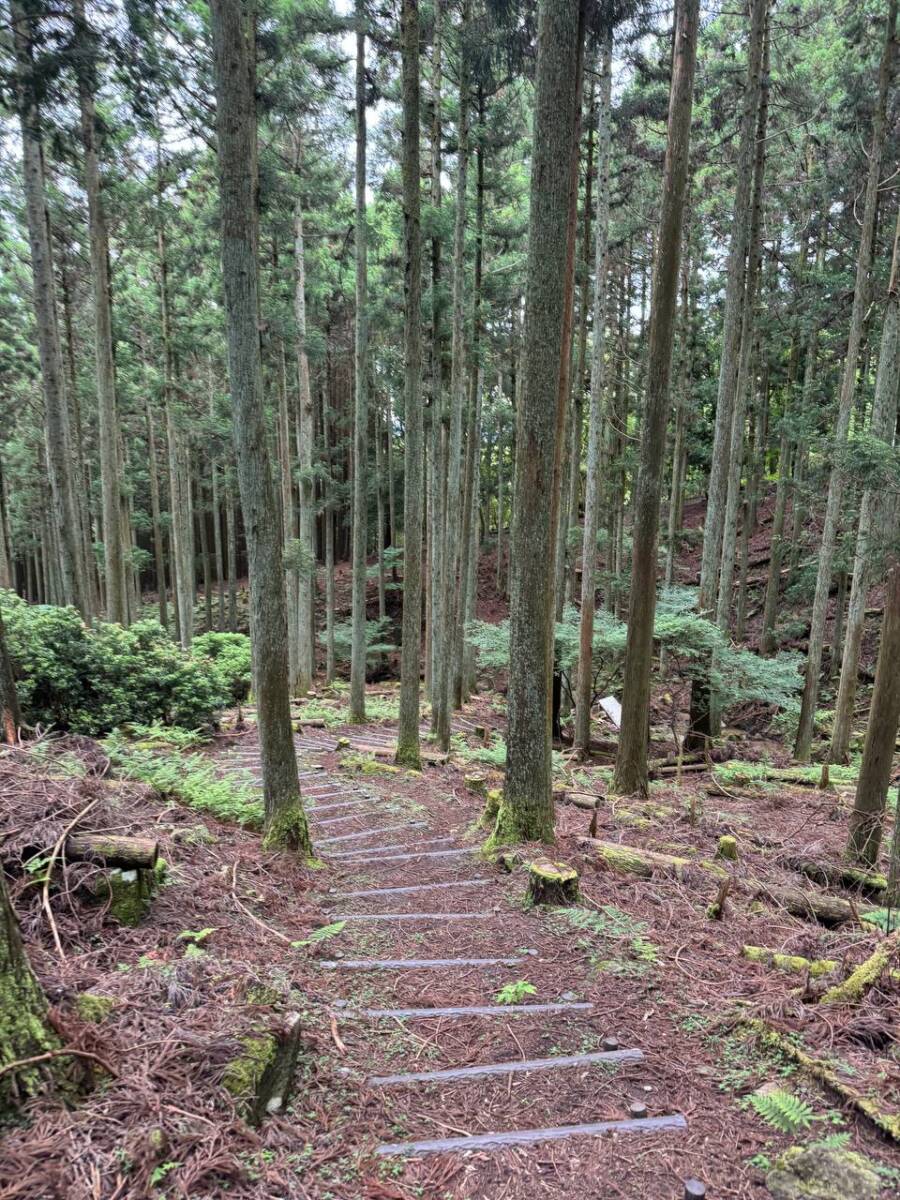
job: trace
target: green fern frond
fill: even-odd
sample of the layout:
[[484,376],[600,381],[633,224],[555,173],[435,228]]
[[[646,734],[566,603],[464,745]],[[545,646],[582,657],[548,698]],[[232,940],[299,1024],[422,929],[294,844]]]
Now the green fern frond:
[[793,1094],[784,1090],[778,1089],[762,1094],[754,1094],[749,1097],[749,1103],[761,1118],[780,1132],[787,1134],[793,1134],[808,1129],[815,1119],[815,1114],[811,1106]]

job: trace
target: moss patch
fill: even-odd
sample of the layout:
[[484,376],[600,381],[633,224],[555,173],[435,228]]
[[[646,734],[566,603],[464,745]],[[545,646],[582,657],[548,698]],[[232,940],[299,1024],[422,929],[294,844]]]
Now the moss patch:
[[812,1145],[808,1147],[791,1147],[777,1160],[775,1168],[767,1177],[767,1188],[774,1200],[851,1200],[877,1200],[881,1192],[881,1181],[867,1159],[858,1153]]
[[75,1010],[79,1017],[86,1022],[97,1024],[101,1024],[117,1005],[117,1001],[113,997],[87,992],[78,995],[75,1000]]
[[311,859],[313,854],[307,819],[301,803],[295,802],[276,813],[269,824],[263,839],[263,849],[281,849],[294,852],[306,860]]

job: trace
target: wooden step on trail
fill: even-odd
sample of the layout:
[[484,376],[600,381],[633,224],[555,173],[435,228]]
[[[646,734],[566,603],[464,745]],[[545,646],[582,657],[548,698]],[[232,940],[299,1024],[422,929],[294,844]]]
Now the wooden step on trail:
[[316,804],[304,805],[307,812],[319,811],[317,812],[332,811],[357,806],[371,802],[373,797],[362,795],[355,799],[345,801],[320,805]]
[[332,891],[331,895],[337,898],[357,898],[387,895],[409,894],[425,891],[449,889],[461,887],[481,886],[493,883],[492,879],[486,877],[468,880],[448,881],[413,885],[346,891]]
[[323,845],[378,836],[390,832],[427,826],[427,821],[413,821],[400,824],[327,837],[318,839],[318,844]]
[[361,847],[357,849],[336,853],[329,856],[335,859],[357,858],[362,862],[368,854],[391,853],[397,851],[405,851],[414,849],[417,844],[424,846],[436,845],[454,841],[453,836],[446,836],[426,839],[418,843],[404,843],[392,845],[385,845],[367,848]]
[[474,851],[469,848],[454,848],[445,850],[427,851],[367,857],[351,857],[347,855],[331,855],[331,859],[341,859],[343,866],[362,865],[430,858],[431,859],[470,856]]
[[623,1049],[615,1051],[605,1051],[527,1060],[520,1060],[430,1071],[370,1077],[367,1082],[371,1086],[391,1086],[459,1080],[486,1076],[495,1076],[543,1070],[553,1070],[607,1063],[638,1062],[643,1061],[643,1053],[638,1049]]
[[601,1121],[586,1124],[536,1129],[524,1129],[448,1138],[378,1145],[376,1152],[379,1156],[413,1156],[458,1151],[502,1149],[510,1146],[530,1145],[582,1136],[595,1136],[605,1134],[643,1134],[687,1129],[687,1122],[682,1114],[670,1114],[664,1116]]
[[493,919],[498,915],[494,912],[456,913],[426,912],[366,913],[331,915],[331,922],[377,921],[463,921]]
[[395,970],[418,969],[440,969],[458,967],[475,967],[499,965],[508,966],[517,966],[526,961],[523,957],[490,957],[486,958],[407,959],[364,959],[322,960],[317,965],[324,970]]
[[338,816],[321,820],[314,818],[317,828],[345,823],[350,820],[355,820],[363,817],[370,816],[376,817],[382,814],[382,810],[375,808],[371,809],[364,809],[360,811],[348,812]]
[[531,1014],[535,1015],[564,1012],[593,1010],[594,1006],[592,1002],[575,1002],[527,1003],[525,1004],[396,1008],[370,1008],[355,1010],[345,1008],[340,1011],[373,1019],[401,1019],[460,1018],[471,1016],[488,1016],[518,1014]]

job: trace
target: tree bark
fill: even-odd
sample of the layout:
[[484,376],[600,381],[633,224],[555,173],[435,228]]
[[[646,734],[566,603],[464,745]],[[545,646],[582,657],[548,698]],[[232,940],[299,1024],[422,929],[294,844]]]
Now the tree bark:
[[[726,285],[715,426],[705,521],[698,608],[701,615],[710,617],[715,615],[727,492],[731,437],[739,361],[743,301],[751,206],[750,202],[755,160],[755,135],[762,77],[763,42],[770,0],[751,0],[747,82],[743,98],[731,240],[726,271]],[[694,680],[691,699],[691,724],[686,740],[686,748],[701,748],[715,728],[709,678]]]
[[831,577],[846,479],[846,467],[841,460],[847,442],[857,383],[858,363],[868,299],[874,228],[885,142],[887,101],[893,75],[897,0],[889,0],[888,14],[873,127],[853,303],[833,443],[833,460],[818,558],[818,567],[807,654],[805,680],[794,753],[799,762],[808,761],[811,753]]
[[539,6],[525,312],[524,384],[518,417],[517,456],[511,544],[509,731],[505,794],[492,837],[497,841],[554,840],[554,817],[552,797],[551,700],[554,601],[552,579],[558,496],[560,407],[563,358],[570,350],[563,343],[568,269],[573,157],[577,151],[576,139],[584,16],[582,7],[542,1]]
[[396,762],[414,768],[420,767],[419,730],[422,584],[422,542],[423,418],[421,396],[421,265],[420,182],[420,146],[419,13],[418,0],[401,0],[402,120],[403,137],[402,170],[404,233],[405,363],[404,536],[404,585],[402,631],[400,710]]
[[18,730],[21,724],[21,717],[11,660],[7,650],[4,633],[2,614],[0,612],[0,741],[9,745],[16,745],[18,741]]
[[106,616],[109,621],[127,624],[126,574],[120,519],[121,492],[117,440],[119,435],[108,265],[108,239],[98,155],[94,95],[96,80],[95,32],[87,25],[84,0],[73,0],[74,47],[84,165],[84,177],[88,206],[91,273],[94,306],[97,400],[104,543],[104,566],[106,589]]
[[256,81],[256,45],[252,11],[240,0],[214,0],[211,8],[218,145],[222,263],[235,448],[249,559],[250,623],[262,773],[267,845],[283,847],[308,857],[312,852],[306,818],[302,806],[291,724],[286,650],[287,626],[284,581],[275,492],[268,452],[262,392],[258,290],[258,185],[255,99]]
[[298,192],[294,205],[294,313],[297,337],[298,409],[297,433],[299,476],[299,519],[298,523],[301,559],[298,588],[298,666],[296,689],[302,695],[311,690],[315,669],[314,594],[316,559],[315,536],[315,502],[313,478],[314,420],[308,356],[306,346],[307,329],[305,285],[305,249],[303,209],[300,193],[301,140],[299,132],[295,138],[295,168]]
[[585,507],[582,543],[582,568],[579,655],[576,690],[575,749],[583,757],[589,757],[591,706],[593,695],[593,667],[592,650],[596,596],[597,538],[603,482],[600,462],[603,433],[603,407],[606,372],[604,352],[608,289],[608,249],[610,204],[609,187],[609,168],[611,133],[611,80],[613,36],[610,28],[605,35],[601,56],[601,79],[599,93],[597,139],[597,186],[594,266],[593,333],[585,489]]
[[623,685],[623,704],[614,785],[617,792],[648,794],[647,761],[648,721],[657,579],[657,545],[661,488],[665,456],[666,427],[670,403],[670,380],[682,240],[682,221],[689,159],[693,85],[699,17],[699,0],[676,0],[674,46],[659,232],[651,302],[646,401],[643,418],[634,506],[632,573]]
[[44,158],[36,70],[33,58],[35,31],[32,19],[21,0],[10,0],[15,58],[15,93],[22,138],[22,167],[33,286],[33,298],[44,399],[48,471],[55,526],[58,532],[58,562],[62,588],[61,603],[74,604],[85,617],[89,615],[78,533],[79,525],[71,475],[72,453],[68,409],[57,320],[53,257],[46,197]]
[[[845,640],[832,736],[827,761],[844,762],[849,761],[849,749],[858,678],[859,659],[865,620],[865,608],[868,591],[873,580],[872,557],[883,538],[878,533],[883,506],[877,491],[866,486],[861,502]],[[900,375],[900,214],[898,212],[873,405],[869,430],[869,435],[891,446],[896,425],[898,396],[897,380]]]
[[353,433],[352,629],[349,721],[355,724],[365,722],[366,632],[366,563],[367,533],[368,329],[366,199],[366,123],[365,16],[364,0],[356,0],[356,87],[355,92],[356,128],[355,219],[356,287],[354,367],[355,383]]

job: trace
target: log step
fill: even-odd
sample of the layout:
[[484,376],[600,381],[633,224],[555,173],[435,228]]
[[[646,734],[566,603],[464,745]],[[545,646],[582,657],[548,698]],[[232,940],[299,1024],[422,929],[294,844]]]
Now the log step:
[[454,913],[430,912],[397,912],[395,913],[372,913],[331,915],[330,920],[334,922],[371,921],[461,921],[491,919],[498,914],[491,912]]
[[510,1146],[539,1144],[543,1142],[563,1140],[580,1136],[595,1136],[609,1133],[634,1134],[681,1130],[687,1129],[687,1122],[682,1114],[671,1114],[666,1116],[603,1121],[585,1124],[537,1129],[525,1129],[466,1136],[379,1145],[375,1152],[380,1156],[410,1156],[459,1151],[502,1149]]
[[441,969],[461,966],[472,967],[491,966],[495,965],[512,966],[520,965],[526,960],[521,957],[490,957],[486,958],[407,959],[368,959],[322,960],[318,964],[321,969],[328,970],[395,970],[418,969]]
[[349,1010],[355,1015],[376,1019],[382,1018],[399,1019],[422,1019],[451,1017],[486,1016],[517,1014],[539,1014],[578,1011],[591,1011],[594,1007],[593,1002],[557,1002],[551,1003],[470,1006],[422,1007],[386,1009],[372,1008],[357,1010]]
[[315,811],[330,811],[358,806],[370,802],[372,798],[367,796],[362,796],[357,799],[335,803],[320,805],[315,804],[305,805],[306,811],[310,812]]
[[383,815],[382,810],[376,809],[362,809],[364,810],[344,813],[338,816],[320,820],[316,819],[316,827],[320,828],[342,823],[370,815],[375,816]]
[[338,858],[346,860],[343,865],[360,865],[372,863],[392,862],[428,858],[445,858],[471,855],[473,851],[467,848],[453,849],[396,854],[381,856],[349,858],[345,855],[331,855],[332,859]]
[[450,881],[393,887],[357,890],[331,893],[336,898],[348,898],[417,893],[424,891],[437,890],[490,884],[494,881],[489,878],[477,878],[470,880]]
[[389,832],[426,826],[428,823],[424,821],[416,821],[412,822],[405,822],[401,824],[322,838],[316,839],[319,845],[331,844],[376,836]]
[[454,841],[453,836],[446,836],[426,839],[418,843],[406,843],[382,845],[368,848],[359,848],[355,850],[343,851],[329,856],[334,859],[344,859],[353,858],[359,861],[365,861],[365,856],[385,852],[405,851],[414,849],[417,844],[423,846],[436,845]]
[[507,1075],[538,1070],[554,1070],[602,1063],[639,1062],[643,1060],[643,1053],[638,1049],[624,1049],[615,1051],[605,1051],[529,1060],[476,1065],[467,1067],[412,1073],[370,1077],[367,1082],[371,1086],[394,1086],[421,1082],[425,1083],[466,1079],[487,1076]]

